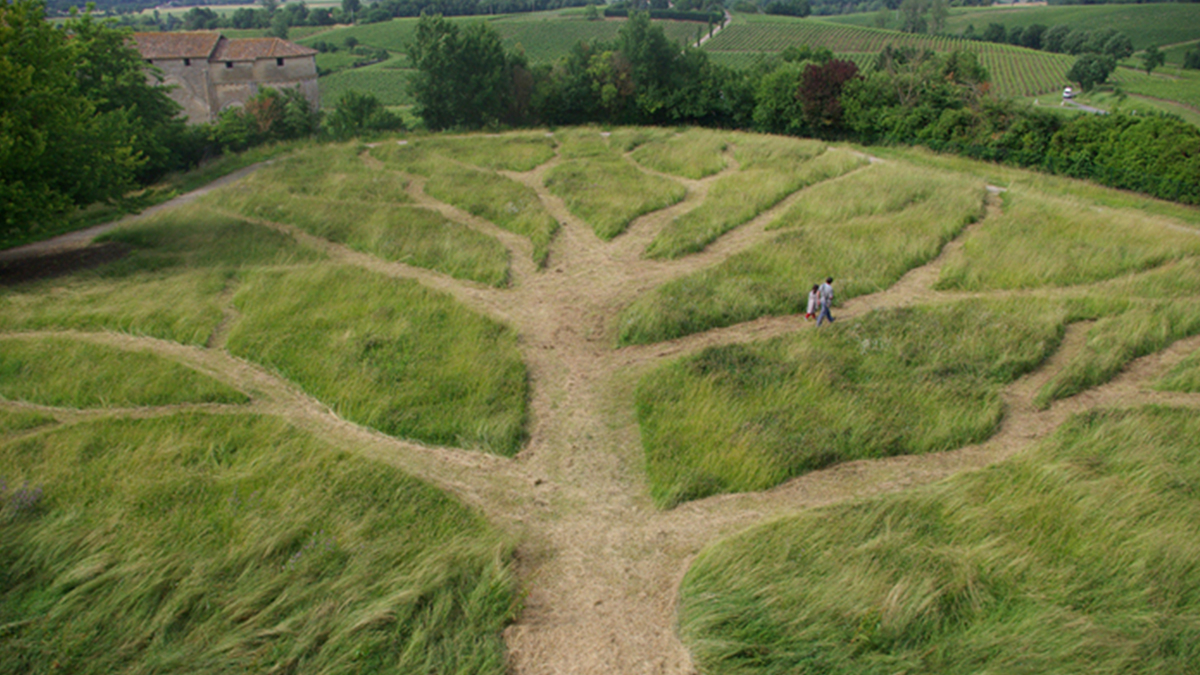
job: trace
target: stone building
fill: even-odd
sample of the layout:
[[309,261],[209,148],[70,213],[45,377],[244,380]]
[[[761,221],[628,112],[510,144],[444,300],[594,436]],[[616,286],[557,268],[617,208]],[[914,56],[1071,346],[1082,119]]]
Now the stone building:
[[224,109],[242,106],[263,87],[280,89],[290,87],[298,88],[315,109],[320,105],[315,58],[316,51],[279,38],[228,39],[217,31],[134,33],[133,39],[143,59],[162,70],[163,84],[175,86],[170,95],[183,107],[184,114],[191,123],[213,122]]

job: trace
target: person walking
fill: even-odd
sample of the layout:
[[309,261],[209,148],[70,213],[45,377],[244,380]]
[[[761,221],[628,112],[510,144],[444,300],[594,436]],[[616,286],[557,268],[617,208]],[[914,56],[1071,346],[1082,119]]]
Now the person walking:
[[833,285],[833,277],[826,277],[825,282],[819,286],[818,293],[821,307],[817,322],[818,328],[826,319],[831,323],[835,320],[830,313],[830,308],[832,304],[834,295]]
[[819,289],[819,284],[814,284],[808,296],[808,301],[805,316],[806,320],[812,320],[816,318],[820,306]]

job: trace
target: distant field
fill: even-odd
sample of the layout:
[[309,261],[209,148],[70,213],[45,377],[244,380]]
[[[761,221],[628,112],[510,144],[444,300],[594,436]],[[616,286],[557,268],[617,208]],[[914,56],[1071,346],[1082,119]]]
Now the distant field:
[[739,16],[733,23],[703,46],[717,61],[732,66],[749,66],[765,54],[776,54],[788,47],[804,45],[829,48],[842,58],[853,61],[861,68],[870,67],[877,53],[888,45],[913,47],[941,52],[963,49],[974,51],[991,74],[996,93],[1006,96],[1031,96],[1055,91],[1068,84],[1066,74],[1075,58],[1011,46],[964,40],[950,37],[898,33],[894,31],[843,25],[819,21],[770,16]]
[[[1113,28],[1127,34],[1137,50],[1152,45],[1167,45],[1195,39],[1200,35],[1200,3],[1155,3],[1151,4],[1090,5],[1022,7],[1001,6],[981,8],[952,9],[944,31],[949,34],[961,34],[968,25],[973,25],[978,33],[989,23],[999,23],[1007,28],[1037,24],[1048,26],[1064,24],[1088,30]],[[864,27],[874,27],[879,14],[872,12],[839,16],[820,17],[820,21]],[[888,18],[887,28],[896,28],[899,24],[898,12],[891,12]]]

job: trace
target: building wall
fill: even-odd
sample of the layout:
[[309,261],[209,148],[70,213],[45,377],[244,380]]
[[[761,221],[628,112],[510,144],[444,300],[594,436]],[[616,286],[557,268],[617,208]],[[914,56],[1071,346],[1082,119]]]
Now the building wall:
[[319,90],[314,56],[282,58],[283,66],[277,59],[271,58],[252,61],[211,61],[211,71],[215,94],[215,114],[228,108],[242,106],[263,87],[279,89],[288,88],[299,88],[311,105],[315,108],[319,107]]
[[[182,106],[184,115],[190,123],[203,123],[212,121],[212,104],[214,96],[209,75],[209,62],[205,59],[154,59],[152,64],[162,70],[162,85],[172,87],[169,96]],[[152,73],[148,73],[148,79],[155,84],[159,81]]]

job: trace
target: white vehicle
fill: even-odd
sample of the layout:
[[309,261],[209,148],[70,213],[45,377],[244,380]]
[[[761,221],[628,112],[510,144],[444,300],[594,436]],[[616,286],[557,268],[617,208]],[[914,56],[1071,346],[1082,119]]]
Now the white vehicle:
[[1074,97],[1074,93],[1071,87],[1066,87],[1063,91],[1062,95],[1064,99],[1071,99]]

